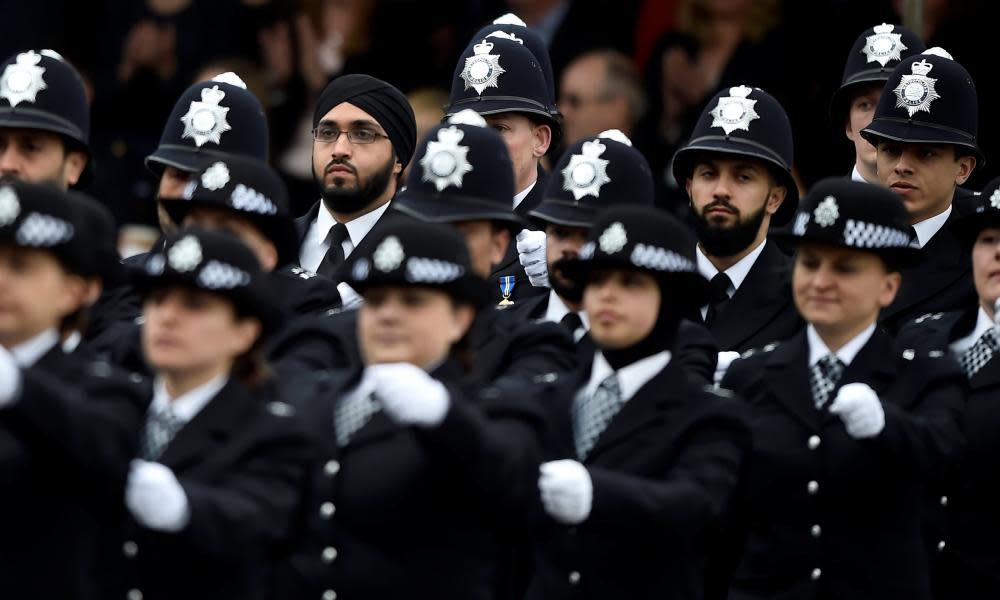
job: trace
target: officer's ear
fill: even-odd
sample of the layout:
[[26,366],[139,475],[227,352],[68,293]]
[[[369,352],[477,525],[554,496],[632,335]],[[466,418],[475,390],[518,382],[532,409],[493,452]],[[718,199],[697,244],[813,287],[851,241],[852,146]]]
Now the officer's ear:
[[552,131],[550,126],[546,124],[535,124],[532,129],[533,139],[533,146],[532,151],[534,157],[540,159],[546,154],[552,141]]
[[63,171],[64,180],[67,187],[71,187],[77,184],[87,164],[88,158],[84,152],[75,150],[67,152],[64,160]]
[[773,216],[778,210],[786,198],[788,190],[785,185],[775,185],[770,186],[765,207],[766,212],[769,216]]
[[975,156],[971,154],[961,154],[956,148],[956,161],[958,168],[955,178],[955,185],[963,185],[968,179],[975,168],[977,163],[977,160]]

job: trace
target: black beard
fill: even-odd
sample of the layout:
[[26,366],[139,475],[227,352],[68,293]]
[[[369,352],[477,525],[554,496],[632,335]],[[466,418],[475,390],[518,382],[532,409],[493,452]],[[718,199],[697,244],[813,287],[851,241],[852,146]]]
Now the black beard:
[[[396,160],[395,156],[391,156],[383,168],[379,169],[367,180],[362,180],[355,170],[359,182],[354,189],[323,185],[323,177],[317,175],[314,168],[313,173],[325,205],[330,212],[345,214],[350,214],[358,212],[365,208],[384,193],[393,175],[393,170]],[[336,164],[346,164],[341,160]]]
[[712,226],[704,216],[704,212],[695,216],[695,230],[700,244],[708,256],[728,257],[736,255],[747,249],[756,238],[766,214],[766,204],[757,211],[744,220],[740,220],[731,228]]
[[583,290],[583,286],[579,284],[574,284],[567,279],[563,277],[558,269],[553,269],[550,264],[549,273],[549,284],[552,290],[561,298],[575,304],[579,304],[582,300]]

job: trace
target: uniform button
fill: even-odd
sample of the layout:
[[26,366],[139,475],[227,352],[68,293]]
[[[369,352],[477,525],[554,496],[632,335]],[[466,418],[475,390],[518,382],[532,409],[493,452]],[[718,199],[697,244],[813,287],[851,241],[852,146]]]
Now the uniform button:
[[808,448],[811,450],[815,450],[820,446],[821,442],[821,438],[817,435],[813,435],[808,438]]
[[938,542],[937,547],[937,551],[941,552],[945,549],[946,545],[946,541],[942,540]]
[[138,550],[138,545],[133,541],[130,540],[123,543],[123,553],[126,557],[131,558],[136,557]]
[[340,469],[340,465],[338,461],[334,460],[330,460],[325,463],[324,467],[324,471],[327,476],[333,476],[337,474]]
[[329,519],[334,515],[335,511],[335,505],[331,502],[323,502],[320,507],[320,516],[324,519]]
[[126,596],[127,600],[142,600],[143,596],[142,592],[137,589],[130,589]]
[[810,530],[811,534],[814,538],[819,538],[821,535],[822,531],[821,526],[817,524],[818,525],[813,525]]
[[575,585],[579,583],[581,577],[580,573],[576,571],[569,572],[568,580],[571,585]]
[[325,590],[322,595],[322,600],[336,600],[337,596],[336,592],[333,590]]
[[814,495],[818,493],[819,487],[819,483],[814,480],[808,482],[807,486],[807,490],[810,495]]
[[814,568],[811,573],[810,576],[813,581],[819,580],[822,576],[822,572],[820,568]]
[[948,504],[948,497],[946,496],[941,496],[940,501],[940,505],[945,508]]
[[336,559],[337,555],[337,550],[332,547],[327,547],[322,550],[321,557],[322,561],[326,563],[332,563]]

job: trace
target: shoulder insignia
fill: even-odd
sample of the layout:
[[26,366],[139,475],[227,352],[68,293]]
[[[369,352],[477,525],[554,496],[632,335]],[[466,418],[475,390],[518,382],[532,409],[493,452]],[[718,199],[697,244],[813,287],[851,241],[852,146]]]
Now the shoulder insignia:
[[133,372],[129,374],[129,380],[134,383],[139,384],[143,382],[144,378],[139,373]]
[[91,364],[90,370],[92,375],[103,378],[109,377],[113,371],[111,366],[109,363],[102,361],[98,361]]
[[557,373],[553,372],[547,372],[549,373],[540,374],[533,376],[533,382],[538,383],[551,383],[556,381],[559,377]]
[[942,318],[944,313],[940,312],[935,313],[928,313],[921,316],[915,319],[914,322],[918,324],[922,323],[928,320],[938,320]]
[[730,399],[734,397],[733,392],[726,388],[723,388],[716,385],[703,385],[703,391],[710,393],[719,397],[724,398]]
[[295,411],[294,407],[286,403],[278,401],[271,401],[266,406],[269,412],[278,417],[288,417],[294,415]]
[[939,350],[933,350],[929,352],[928,353],[927,357],[932,358],[940,358],[944,356],[945,355],[943,351]]
[[758,352],[757,349],[751,349],[744,351],[740,356],[740,358],[743,359],[748,358],[754,355]]
[[912,360],[915,356],[915,350],[913,349],[907,349],[902,352],[902,357],[906,360]]
[[292,267],[291,272],[296,275],[303,279],[307,280],[316,277],[315,273],[307,270],[300,267]]
[[777,348],[779,344],[777,342],[773,342],[764,346],[762,349],[763,352],[770,352]]

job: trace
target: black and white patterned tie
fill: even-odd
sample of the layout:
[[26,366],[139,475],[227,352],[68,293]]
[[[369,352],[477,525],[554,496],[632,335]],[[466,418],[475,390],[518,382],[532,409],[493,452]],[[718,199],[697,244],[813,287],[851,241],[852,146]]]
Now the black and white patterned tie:
[[579,459],[583,460],[594,446],[595,442],[624,404],[617,376],[613,373],[602,381],[593,394],[587,395],[581,395],[577,397],[572,410],[575,446]]
[[961,365],[970,379],[988,363],[997,353],[1000,348],[995,328],[991,328],[982,334],[973,346],[967,350],[960,356],[959,361]]
[[354,434],[370,421],[373,416],[381,410],[381,406],[373,394],[351,394],[343,399],[336,407],[334,412],[335,424],[335,430],[338,446],[343,447],[347,445]]
[[141,458],[148,461],[156,461],[160,456],[184,424],[176,415],[170,406],[158,411],[150,411],[147,415],[147,419],[140,443]]
[[830,394],[835,388],[843,373],[844,365],[834,354],[828,354],[820,359],[811,369],[810,380],[812,394],[816,408],[821,409],[827,403]]

